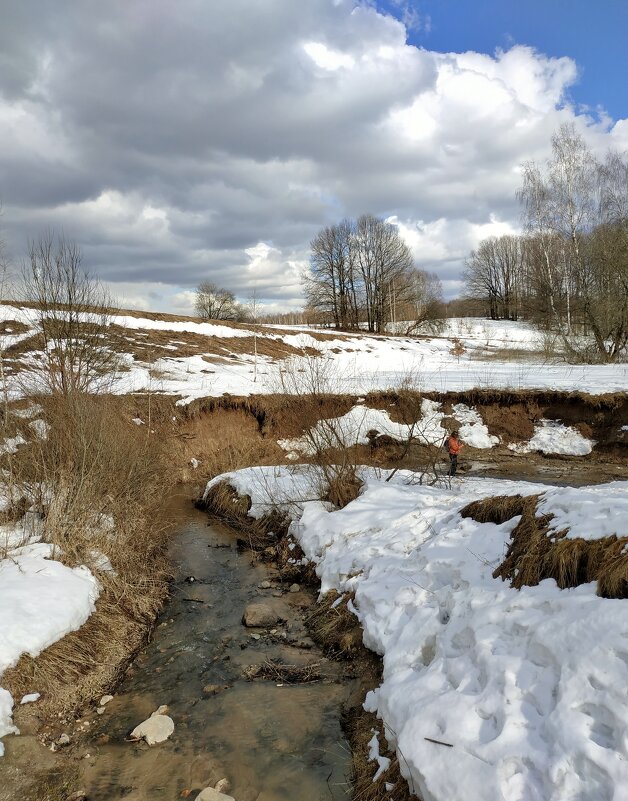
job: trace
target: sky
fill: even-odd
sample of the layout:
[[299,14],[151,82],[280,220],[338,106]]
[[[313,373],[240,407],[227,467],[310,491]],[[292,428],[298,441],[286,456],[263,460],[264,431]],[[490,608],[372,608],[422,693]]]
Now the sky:
[[308,263],[309,242],[321,227],[367,212],[392,220],[412,249],[416,265],[439,275],[447,298],[462,293],[461,271],[465,258],[483,237],[519,231],[520,211],[515,198],[522,161],[547,159],[551,135],[563,122],[573,122],[595,151],[628,150],[628,114],[623,83],[627,70],[628,5],[621,0],[528,0],[524,3],[507,0],[177,0],[117,0],[49,3],[45,0],[0,0],[0,235],[14,267],[19,267],[29,241],[52,229],[79,243],[87,270],[102,280],[125,307],[187,313],[192,309],[195,285],[209,279],[246,301],[254,293],[270,312],[302,307],[301,276]]

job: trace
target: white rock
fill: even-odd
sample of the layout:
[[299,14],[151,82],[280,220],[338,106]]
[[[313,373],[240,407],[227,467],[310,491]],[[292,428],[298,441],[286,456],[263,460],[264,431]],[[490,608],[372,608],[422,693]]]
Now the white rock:
[[109,695],[103,695],[100,700],[99,702],[100,706],[104,706],[110,702],[112,699],[113,701],[113,696],[108,694]]
[[222,778],[222,779],[218,781],[214,787],[215,790],[222,793],[227,793],[231,790],[231,785],[230,781],[226,778]]
[[151,718],[157,715],[166,715],[169,709],[168,705],[160,705],[156,711],[151,714]]
[[236,801],[233,797],[225,794],[213,788],[208,787],[201,791],[197,797],[195,801]]
[[168,716],[163,714],[153,713],[151,717],[139,724],[130,734],[130,738],[135,740],[144,739],[148,745],[153,745],[167,740],[172,734],[175,728],[173,720]]

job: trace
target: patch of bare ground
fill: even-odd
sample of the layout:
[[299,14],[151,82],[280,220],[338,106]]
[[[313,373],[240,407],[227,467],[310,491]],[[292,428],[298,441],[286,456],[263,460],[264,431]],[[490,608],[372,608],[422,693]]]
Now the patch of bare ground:
[[0,336],[11,336],[23,334],[29,331],[29,326],[20,321],[11,319],[8,319],[0,321]]
[[568,530],[551,531],[552,515],[538,515],[537,510],[539,495],[526,496],[503,496],[491,498],[469,504],[461,510],[462,517],[469,517],[479,522],[503,523],[517,516],[522,516],[512,533],[508,551],[503,561],[494,572],[493,576],[510,582],[511,586],[518,589],[524,586],[534,586],[544,579],[551,578],[563,589],[595,581],[597,585],[597,595],[608,598],[628,598],[628,522],[625,527],[627,534],[589,540],[567,537]]
[[245,355],[252,355],[257,351],[257,355],[280,360],[293,355],[318,354],[317,350],[309,347],[299,348],[285,342],[278,335],[265,331],[257,336],[236,336],[232,337],[218,336],[209,336],[194,332],[186,332],[155,329],[130,329],[114,324],[108,328],[110,346],[119,354],[131,354],[136,360],[148,363],[161,358],[185,358],[197,355],[218,359],[230,359]]

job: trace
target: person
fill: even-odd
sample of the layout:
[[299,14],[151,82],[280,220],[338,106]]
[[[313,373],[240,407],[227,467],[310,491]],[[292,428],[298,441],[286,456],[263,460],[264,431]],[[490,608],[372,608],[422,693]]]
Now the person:
[[458,431],[453,430],[447,440],[447,450],[449,454],[450,462],[450,466],[448,474],[451,477],[456,476],[458,455],[464,444],[458,439]]

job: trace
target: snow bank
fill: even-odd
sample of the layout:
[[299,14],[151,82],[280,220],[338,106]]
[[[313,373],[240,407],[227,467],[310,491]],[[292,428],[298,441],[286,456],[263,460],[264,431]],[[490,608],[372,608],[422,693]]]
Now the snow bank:
[[587,455],[592,451],[595,441],[586,438],[575,429],[553,420],[542,419],[536,424],[534,434],[528,443],[513,443],[508,445],[509,449],[521,453],[539,451],[548,454],[556,454],[582,456]]
[[[493,576],[518,517],[500,526],[461,518],[457,511],[467,502],[494,495],[546,493],[547,508],[555,512],[562,505],[594,531],[602,513],[612,517],[605,530],[622,527],[628,498],[628,482],[567,492],[521,482],[470,479],[454,490],[401,484],[403,473],[387,485],[365,470],[366,488],[357,500],[335,513],[319,501],[302,502],[300,516],[290,527],[320,576],[322,590],[355,591],[355,605],[367,646],[383,656],[383,684],[367,696],[366,707],[382,717],[392,744],[403,755],[399,764],[415,793],[426,801],[613,801],[624,799],[628,785],[628,647],[625,636],[626,602],[596,597],[594,583],[563,591],[551,580],[517,591]],[[249,491],[257,473],[253,468],[236,476],[240,491]],[[285,489],[292,479],[287,469],[273,473],[274,482]]]
[[[15,664],[24,652],[34,657],[53,643],[82,625],[94,610],[100,588],[96,579],[86,567],[70,568],[52,559],[52,546],[44,543],[34,543],[15,548],[6,559],[0,560],[0,673]],[[0,737],[17,731],[11,721],[13,701],[9,693],[0,687]],[[17,531],[13,541],[19,541],[23,534]],[[4,746],[0,742],[0,757],[4,752]]]
[[567,538],[573,539],[580,538],[587,540],[599,539],[615,535],[620,536],[628,536],[628,482],[617,481],[605,485],[592,487],[557,487],[545,492],[537,507],[537,516],[551,514],[555,517],[550,526],[550,531],[560,531],[568,529]]

